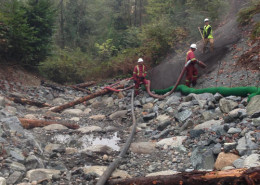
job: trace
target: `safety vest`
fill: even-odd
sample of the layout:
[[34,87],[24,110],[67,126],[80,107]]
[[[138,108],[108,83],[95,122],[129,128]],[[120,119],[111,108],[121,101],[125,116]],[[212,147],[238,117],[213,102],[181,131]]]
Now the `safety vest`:
[[209,39],[213,39],[213,35],[212,32],[213,34],[212,27],[210,25],[206,26],[205,24],[203,32],[203,36],[204,36],[208,33],[208,29],[211,28],[211,31],[208,37]]
[[195,56],[193,52],[194,51],[189,50],[186,54],[187,54],[186,61],[187,63],[188,61],[189,60],[194,61],[198,60],[195,58]]
[[135,72],[133,73],[137,75],[137,77],[139,77],[143,76],[144,78],[145,74],[146,73],[148,72],[145,71],[145,67],[146,66],[142,65],[142,73],[140,76],[140,68],[139,67],[141,66],[137,65],[136,68],[137,72]]

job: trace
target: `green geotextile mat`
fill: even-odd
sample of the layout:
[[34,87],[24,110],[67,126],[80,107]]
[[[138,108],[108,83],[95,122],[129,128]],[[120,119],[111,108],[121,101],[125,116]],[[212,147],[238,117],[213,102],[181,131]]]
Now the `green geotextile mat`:
[[[229,95],[240,96],[244,97],[248,96],[248,103],[252,97],[256,95],[260,95],[260,88],[252,86],[246,87],[231,87],[233,88],[225,87],[215,87],[199,89],[190,88],[185,85],[179,85],[176,89],[176,91],[178,91],[182,93],[183,95],[187,95],[191,93],[198,94],[206,93],[210,93],[214,94],[218,92],[219,93],[224,96],[231,96]],[[154,91],[157,94],[161,95],[165,94],[170,91],[173,87],[172,85],[171,87],[164,89],[154,89],[150,91]],[[145,88],[146,87],[142,86],[142,89],[145,90]]]

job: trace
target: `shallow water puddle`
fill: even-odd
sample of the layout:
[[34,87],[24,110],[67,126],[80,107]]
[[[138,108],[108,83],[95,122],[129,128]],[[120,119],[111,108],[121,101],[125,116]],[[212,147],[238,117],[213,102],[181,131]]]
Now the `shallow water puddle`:
[[117,132],[116,132],[111,136],[105,136],[107,137],[101,136],[99,137],[92,134],[88,135],[83,135],[85,136],[80,137],[77,135],[65,135],[59,134],[52,137],[52,140],[53,142],[63,144],[67,146],[72,145],[77,145],[78,148],[83,149],[87,148],[91,146],[98,145],[106,145],[117,151],[119,151],[120,147],[118,145],[120,139],[117,134]]

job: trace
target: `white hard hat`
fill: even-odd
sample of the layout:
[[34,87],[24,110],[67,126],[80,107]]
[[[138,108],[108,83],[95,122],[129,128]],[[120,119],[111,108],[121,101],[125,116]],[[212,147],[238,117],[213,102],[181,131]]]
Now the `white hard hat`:
[[204,22],[208,22],[209,20],[210,19],[206,18],[205,17]]
[[191,44],[190,48],[192,48],[197,49],[197,48],[196,44]]
[[138,63],[141,62],[143,62],[143,60],[144,59],[140,58],[138,59]]

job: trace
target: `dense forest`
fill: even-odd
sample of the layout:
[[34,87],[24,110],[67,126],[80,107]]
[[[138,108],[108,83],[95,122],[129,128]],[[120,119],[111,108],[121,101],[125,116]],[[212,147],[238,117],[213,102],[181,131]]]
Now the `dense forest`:
[[27,68],[40,70],[41,74],[59,83],[78,82],[92,78],[131,74],[132,68],[138,57],[143,57],[149,67],[157,64],[163,60],[169,53],[177,52],[181,46],[186,47],[192,42],[200,38],[200,35],[197,29],[198,26],[203,26],[203,21],[205,17],[209,18],[213,27],[217,26],[221,17],[227,13],[229,2],[225,0],[0,0],[0,40],[1,62],[15,62]]

